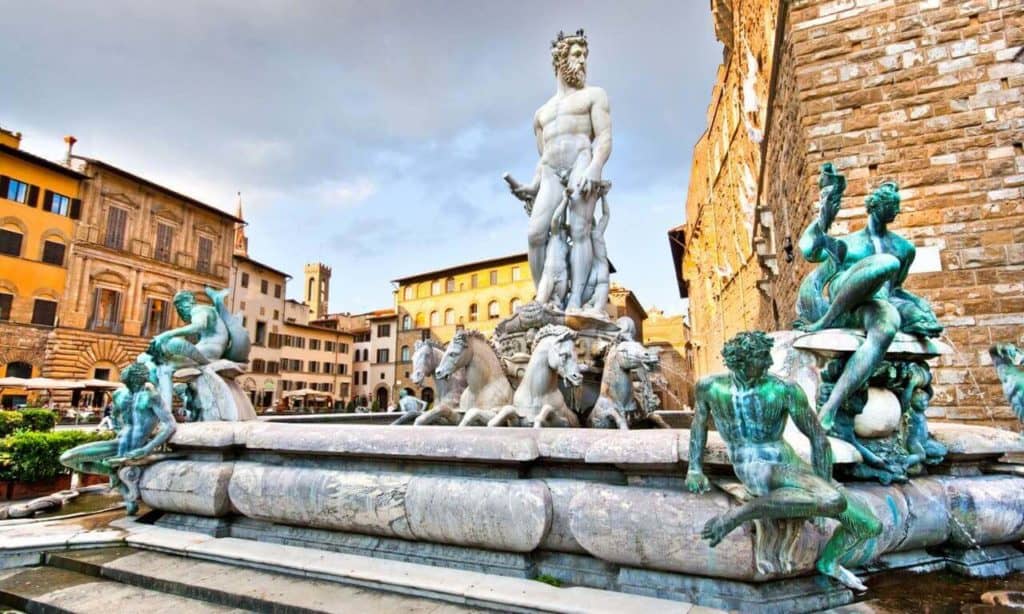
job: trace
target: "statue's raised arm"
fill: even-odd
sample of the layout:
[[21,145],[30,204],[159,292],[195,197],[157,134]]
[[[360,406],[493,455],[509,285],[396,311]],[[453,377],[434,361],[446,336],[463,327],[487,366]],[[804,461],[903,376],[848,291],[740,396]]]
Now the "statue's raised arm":
[[837,263],[841,263],[845,257],[846,250],[844,242],[827,235],[841,207],[841,200],[846,188],[845,176],[837,173],[831,163],[825,163],[822,167],[819,179],[819,216],[805,230],[798,245],[805,259],[811,262],[821,262],[830,257]]

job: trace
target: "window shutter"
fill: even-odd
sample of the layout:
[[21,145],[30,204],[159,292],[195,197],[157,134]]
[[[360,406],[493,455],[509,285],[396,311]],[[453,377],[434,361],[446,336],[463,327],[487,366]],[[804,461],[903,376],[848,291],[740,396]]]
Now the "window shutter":
[[142,333],[144,337],[150,336],[150,324],[152,316],[152,311],[153,299],[146,299],[145,314],[145,319],[143,325],[143,329]]
[[91,314],[90,319],[94,326],[98,325],[97,316],[99,311],[100,301],[100,288],[94,288],[93,297],[93,306]]
[[6,176],[0,175],[0,198],[7,199],[7,194],[9,187],[9,183],[10,179]]
[[29,190],[27,201],[27,205],[31,207],[35,207],[38,205],[39,187],[34,185],[30,185]]
[[112,319],[111,326],[116,328],[121,321],[121,292],[113,292],[114,298],[112,310],[111,309]]
[[42,208],[43,210],[48,212],[52,210],[53,192],[49,190],[44,191],[44,196]]
[[70,207],[70,215],[71,219],[78,220],[81,216],[81,207],[82,201],[79,199],[72,199]]

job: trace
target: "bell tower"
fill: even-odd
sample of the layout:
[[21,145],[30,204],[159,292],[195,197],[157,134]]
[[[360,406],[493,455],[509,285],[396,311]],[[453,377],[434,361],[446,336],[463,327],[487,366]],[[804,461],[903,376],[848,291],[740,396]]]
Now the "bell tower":
[[331,273],[331,268],[323,263],[317,262],[306,264],[304,268],[304,301],[309,306],[311,319],[322,319],[327,315],[329,300],[329,293]]

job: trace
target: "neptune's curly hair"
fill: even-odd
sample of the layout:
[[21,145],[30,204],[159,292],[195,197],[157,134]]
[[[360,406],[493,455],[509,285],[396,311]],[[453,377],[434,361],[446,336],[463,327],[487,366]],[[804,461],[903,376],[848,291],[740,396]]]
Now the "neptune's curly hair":
[[771,351],[774,342],[772,338],[762,331],[740,332],[724,344],[721,353],[728,368],[733,371],[737,370],[752,361],[757,361],[768,366],[772,365]]

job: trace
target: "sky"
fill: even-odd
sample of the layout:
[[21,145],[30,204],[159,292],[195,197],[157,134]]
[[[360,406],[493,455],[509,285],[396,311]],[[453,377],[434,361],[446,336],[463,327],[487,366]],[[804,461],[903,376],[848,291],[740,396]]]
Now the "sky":
[[722,51],[714,36],[708,3],[704,0],[588,2],[517,1],[205,1],[147,2],[111,0],[84,2],[0,2],[6,27],[0,41],[0,126],[24,133],[22,148],[53,160],[62,158],[66,133],[78,137],[75,153],[100,159],[231,212],[241,191],[251,257],[295,275],[287,295],[300,300],[303,263],[320,260],[333,267],[330,310],[357,312],[393,306],[392,279],[420,272],[525,251],[527,216],[500,178],[505,171],[526,182],[538,160],[531,117],[554,92],[549,43],[559,30],[585,29],[590,45],[587,83],[605,88],[611,101],[613,151],[603,177],[613,183],[606,240],[618,283],[632,289],[644,306],[682,313],[666,231],[683,222],[692,147],[705,128],[706,111]]

